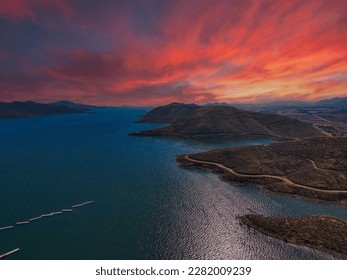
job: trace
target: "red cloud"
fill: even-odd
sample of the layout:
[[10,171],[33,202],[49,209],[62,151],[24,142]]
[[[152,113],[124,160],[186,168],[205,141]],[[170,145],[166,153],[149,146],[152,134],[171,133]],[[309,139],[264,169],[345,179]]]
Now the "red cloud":
[[[52,99],[66,98],[81,101],[85,98],[99,104],[159,104],[177,100],[190,102],[279,100],[286,99],[315,99],[345,95],[345,83],[335,79],[336,75],[347,73],[347,1],[318,1],[200,1],[198,6],[195,1],[165,1],[160,10],[153,1],[107,5],[107,9],[80,11],[69,2],[53,1],[26,1],[21,0],[1,5],[0,15],[6,15],[13,18],[34,17],[38,7],[42,7],[59,10],[64,18],[69,18],[69,29],[93,41],[95,32],[100,35],[99,47],[87,51],[83,44],[73,49],[45,50],[49,55],[49,62],[42,65],[36,62],[32,68],[36,75],[28,75],[38,87],[28,88],[25,95],[20,94],[18,87],[23,79],[18,79],[17,90],[13,90],[13,99],[42,96]],[[10,95],[11,86],[7,84],[5,94]],[[103,13],[108,11],[106,18]]]

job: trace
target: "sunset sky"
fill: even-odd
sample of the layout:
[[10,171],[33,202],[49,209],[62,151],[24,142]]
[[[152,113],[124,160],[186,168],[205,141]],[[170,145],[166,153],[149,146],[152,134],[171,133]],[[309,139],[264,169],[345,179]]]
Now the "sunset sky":
[[76,102],[103,105],[160,105],[175,101],[201,103],[215,102],[246,103],[293,100],[315,100],[347,95],[347,0],[252,1],[248,0],[207,1],[199,0],[185,1],[169,0],[161,1],[141,0],[137,1],[41,0],[0,0],[0,101],[27,100],[46,102],[66,99]]

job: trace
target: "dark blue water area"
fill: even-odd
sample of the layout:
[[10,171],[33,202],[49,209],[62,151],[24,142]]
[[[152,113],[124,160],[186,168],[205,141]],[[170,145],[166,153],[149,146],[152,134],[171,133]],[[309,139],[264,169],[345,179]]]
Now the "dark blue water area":
[[[329,255],[307,248],[288,244],[248,229],[240,224],[237,217],[252,212],[270,215],[304,215],[325,214],[347,219],[346,207],[319,203],[300,199],[270,195],[253,186],[240,186],[223,182],[216,175],[206,171],[181,169],[174,160],[177,154],[205,151],[228,146],[252,145],[270,143],[268,139],[240,141],[199,141],[157,137],[143,137],[127,136],[131,132],[153,128],[159,125],[134,123],[137,118],[146,113],[147,109],[111,108],[97,110],[91,114],[62,115],[0,120],[0,227],[14,225],[9,229],[0,231],[0,254],[17,248],[21,249],[7,259],[330,259]],[[71,211],[35,220],[23,225],[15,224],[41,215],[68,209],[72,206],[87,201],[94,201],[94,203],[75,208]]]

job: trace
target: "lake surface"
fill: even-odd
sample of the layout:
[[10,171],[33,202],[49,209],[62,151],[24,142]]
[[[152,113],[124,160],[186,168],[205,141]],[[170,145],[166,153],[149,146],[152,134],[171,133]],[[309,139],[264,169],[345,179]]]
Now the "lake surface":
[[[254,186],[242,187],[221,181],[216,175],[204,171],[180,169],[175,161],[175,155],[209,150],[222,147],[270,143],[268,139],[240,141],[199,141],[153,137],[139,137],[127,136],[131,132],[157,127],[153,125],[133,123],[139,116],[146,113],[146,109],[115,108],[98,110],[92,114],[61,115],[18,119],[0,120],[0,227],[15,225],[9,230],[0,230],[0,254],[20,247],[20,251],[7,259],[330,259],[329,255],[308,248],[286,244],[241,226],[235,217],[254,212],[269,215],[302,215],[325,214],[347,219],[347,209],[341,206],[316,203],[300,199],[269,195]],[[69,209],[74,205],[91,200],[95,203],[76,208],[72,211],[38,219],[22,225],[15,223],[48,213]]]

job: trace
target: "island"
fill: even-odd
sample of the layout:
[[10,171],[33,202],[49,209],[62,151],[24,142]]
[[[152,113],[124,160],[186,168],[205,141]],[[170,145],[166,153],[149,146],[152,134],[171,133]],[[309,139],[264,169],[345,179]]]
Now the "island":
[[266,191],[277,194],[288,195],[303,198],[347,205],[347,162],[346,158],[347,150],[347,137],[314,137],[294,141],[282,142],[253,146],[227,148],[200,153],[177,156],[177,160],[182,167],[187,168],[198,168],[208,170],[218,174],[223,180],[234,183],[260,186]]
[[48,115],[65,114],[86,113],[91,112],[91,110],[94,106],[87,105],[74,103],[67,101],[60,101],[52,103],[44,104],[46,103],[39,103],[30,101],[22,102],[15,101],[10,103],[4,102],[0,102],[0,119],[14,118],[27,117],[39,116]]
[[307,123],[281,115],[243,110],[228,106],[200,106],[192,104],[172,103],[168,105],[159,107],[151,111],[141,118],[138,122],[169,123],[168,126],[155,129],[132,133],[129,135],[138,136],[146,136],[150,135],[163,136],[170,136],[183,138],[204,139],[219,139],[223,138],[230,139],[237,139],[260,138],[268,137],[277,140],[290,140],[308,137],[323,136],[322,132]]
[[347,221],[330,216],[321,215],[317,216],[299,217],[269,217],[261,215],[251,214],[240,217],[240,221],[247,226],[256,230],[264,234],[284,241],[285,242],[310,247],[330,254],[339,259],[347,259]]

